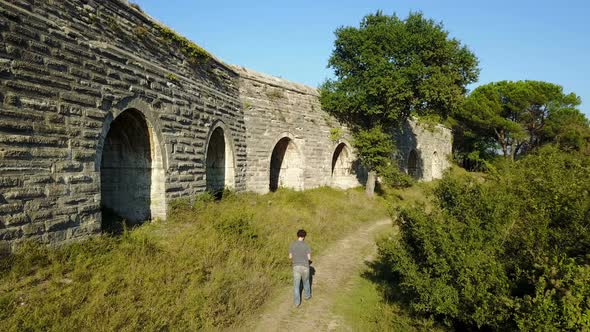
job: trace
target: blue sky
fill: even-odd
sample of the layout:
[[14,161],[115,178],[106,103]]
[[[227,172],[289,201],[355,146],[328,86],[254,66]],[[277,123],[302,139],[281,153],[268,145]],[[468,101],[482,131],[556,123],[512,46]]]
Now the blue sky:
[[316,87],[333,73],[326,66],[333,47],[334,31],[341,26],[358,26],[363,16],[380,9],[386,14],[396,13],[405,18],[410,11],[422,11],[426,16],[442,23],[450,35],[469,47],[479,59],[481,71],[479,82],[471,87],[499,80],[542,80],[562,85],[565,92],[574,92],[583,98],[582,110],[590,118],[590,2],[579,0],[564,1],[496,0],[492,1],[388,0],[352,0],[242,1],[135,0],[147,13],[203,47],[223,61]]

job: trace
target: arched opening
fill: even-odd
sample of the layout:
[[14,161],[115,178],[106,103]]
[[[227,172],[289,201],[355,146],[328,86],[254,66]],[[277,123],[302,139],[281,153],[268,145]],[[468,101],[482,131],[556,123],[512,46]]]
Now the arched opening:
[[353,165],[352,155],[348,146],[344,143],[340,143],[336,148],[333,155],[332,160],[332,185],[339,188],[344,189],[350,188],[359,184],[354,174]]
[[166,208],[164,192],[165,184],[165,175],[160,148],[152,129],[139,111],[131,109],[123,112],[111,123],[103,145],[100,167],[101,189],[101,205],[103,209],[103,230],[116,232],[121,226],[121,221],[125,220],[132,224],[158,217],[164,218],[166,214]]
[[432,161],[432,166],[431,173],[432,179],[438,179],[442,178],[443,169],[442,168],[442,162],[436,151],[433,152]]
[[303,189],[303,167],[299,153],[293,141],[288,137],[284,137],[278,141],[274,148],[271,156],[270,169],[270,180],[269,187],[270,191],[275,191],[280,187],[284,187],[299,190]]
[[407,171],[408,169],[408,174],[415,178],[419,178],[421,176],[419,167],[418,156],[415,150],[411,150],[408,157],[408,164]]
[[221,127],[217,127],[213,131],[209,139],[206,156],[206,187],[208,191],[217,196],[222,194],[224,188],[234,188],[235,186],[234,168],[233,153],[230,142],[226,137],[224,131]]

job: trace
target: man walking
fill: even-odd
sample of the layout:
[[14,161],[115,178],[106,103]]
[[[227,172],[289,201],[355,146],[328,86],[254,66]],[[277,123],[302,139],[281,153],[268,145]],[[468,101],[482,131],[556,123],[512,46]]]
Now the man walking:
[[308,244],[304,242],[306,235],[306,231],[302,229],[297,231],[298,239],[290,244],[289,251],[289,257],[292,261],[293,268],[294,288],[294,306],[297,307],[301,304],[300,283],[303,280],[304,298],[307,300],[311,298],[310,279],[310,272],[309,263],[311,259],[311,249]]

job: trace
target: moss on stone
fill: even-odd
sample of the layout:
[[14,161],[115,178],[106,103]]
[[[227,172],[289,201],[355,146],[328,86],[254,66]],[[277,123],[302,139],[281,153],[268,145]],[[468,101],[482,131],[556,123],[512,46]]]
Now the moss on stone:
[[189,58],[189,62],[196,64],[206,62],[211,59],[211,55],[205,50],[188,39],[178,34],[174,31],[169,28],[159,25],[155,25],[156,28],[160,34],[163,40],[175,45],[179,47],[180,51]]

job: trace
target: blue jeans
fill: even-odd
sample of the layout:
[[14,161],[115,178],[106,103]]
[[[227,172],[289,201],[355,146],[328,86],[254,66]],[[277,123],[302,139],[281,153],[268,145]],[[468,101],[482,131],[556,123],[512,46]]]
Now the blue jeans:
[[310,271],[309,267],[303,266],[293,266],[294,292],[294,299],[293,301],[294,305],[298,305],[301,303],[300,288],[300,283],[302,279],[303,281],[304,296],[306,300],[307,299],[311,298],[310,277]]

